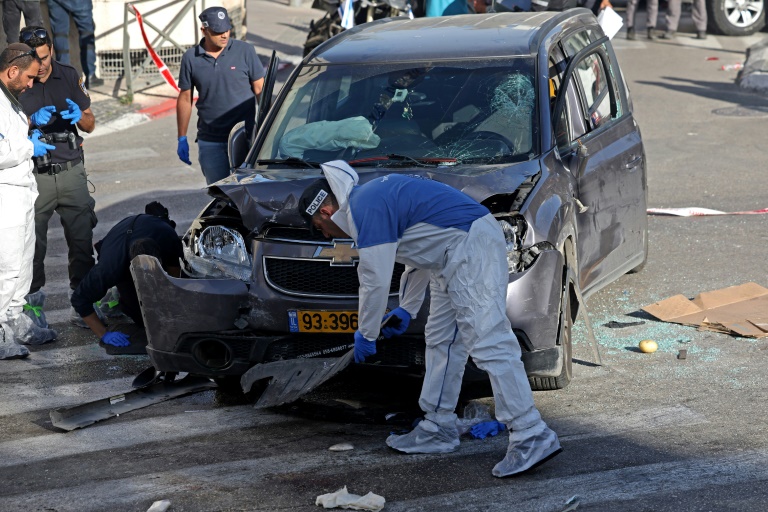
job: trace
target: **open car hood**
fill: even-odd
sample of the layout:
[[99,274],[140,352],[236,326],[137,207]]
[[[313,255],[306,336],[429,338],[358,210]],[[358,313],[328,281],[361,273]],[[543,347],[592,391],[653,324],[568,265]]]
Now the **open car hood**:
[[[276,224],[288,226],[305,226],[305,221],[296,208],[304,190],[314,181],[324,176],[319,169],[282,169],[257,173],[252,170],[245,172],[240,171],[210,186],[208,192],[211,196],[230,199],[240,212],[244,226],[251,231],[261,231],[266,224]],[[477,166],[393,168],[355,168],[359,175],[361,184],[376,178],[391,174],[416,175],[444,183],[465,193],[479,202],[499,193],[512,193],[528,178],[540,172],[539,160],[532,160],[512,165]]]

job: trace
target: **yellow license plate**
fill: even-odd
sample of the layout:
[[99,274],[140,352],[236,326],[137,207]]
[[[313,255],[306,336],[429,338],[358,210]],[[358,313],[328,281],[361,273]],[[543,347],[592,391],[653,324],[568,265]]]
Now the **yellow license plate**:
[[289,314],[289,326],[291,332],[314,333],[354,333],[357,329],[358,312],[354,311],[299,310],[292,310],[288,312]]

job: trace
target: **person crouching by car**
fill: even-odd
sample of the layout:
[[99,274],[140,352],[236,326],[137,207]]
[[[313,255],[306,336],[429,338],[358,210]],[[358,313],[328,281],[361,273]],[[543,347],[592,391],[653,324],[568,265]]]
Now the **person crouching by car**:
[[119,331],[109,331],[97,315],[93,307],[94,302],[100,300],[111,287],[116,286],[120,296],[120,304],[122,311],[138,325],[143,326],[143,320],[135,286],[130,273],[130,263],[133,258],[141,254],[153,256],[159,260],[167,273],[178,278],[180,274],[180,259],[183,255],[182,244],[175,230],[176,223],[169,219],[167,208],[155,201],[145,206],[145,214],[130,216],[118,222],[96,246],[98,261],[82,280],[72,294],[71,301],[72,306],[86,324],[105,344],[121,347],[130,345],[129,336]]

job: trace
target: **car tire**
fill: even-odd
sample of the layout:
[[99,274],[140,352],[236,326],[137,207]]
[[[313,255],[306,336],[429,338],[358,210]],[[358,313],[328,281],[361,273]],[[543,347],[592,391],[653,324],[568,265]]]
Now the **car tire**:
[[232,398],[238,398],[250,403],[257,401],[266,388],[267,381],[260,381],[255,383],[249,392],[243,392],[240,376],[227,376],[212,378],[218,387],[219,391]]
[[[745,20],[743,16],[739,16],[737,12],[738,8],[735,2],[724,0],[712,0],[706,2],[709,31],[715,34],[731,36],[743,36],[753,34],[761,30],[765,25],[765,0],[746,0],[745,4],[746,8],[740,9],[750,15],[750,19]],[[730,20],[729,17],[738,16],[734,22]]]
[[573,316],[573,298],[570,289],[570,283],[567,279],[567,273],[565,273],[560,309],[560,316],[561,322],[559,330],[559,343],[562,348],[563,354],[563,362],[561,372],[557,377],[529,377],[529,382],[533,391],[544,391],[562,389],[568,386],[572,378],[572,338]]

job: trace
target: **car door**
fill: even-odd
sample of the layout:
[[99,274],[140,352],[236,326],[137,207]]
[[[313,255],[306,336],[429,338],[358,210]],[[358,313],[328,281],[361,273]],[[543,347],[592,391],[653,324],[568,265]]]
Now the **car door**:
[[577,215],[577,253],[580,287],[585,294],[598,289],[635,266],[642,251],[645,232],[645,187],[644,158],[639,130],[627,107],[626,95],[619,85],[620,73],[606,37],[597,39],[590,30],[584,29],[563,40],[562,48],[569,62],[561,82],[565,88],[557,102],[555,115],[569,117],[569,131],[558,130],[558,146],[562,156],[579,152],[580,158],[564,158],[564,161],[579,162],[570,169],[576,180],[579,211]]

